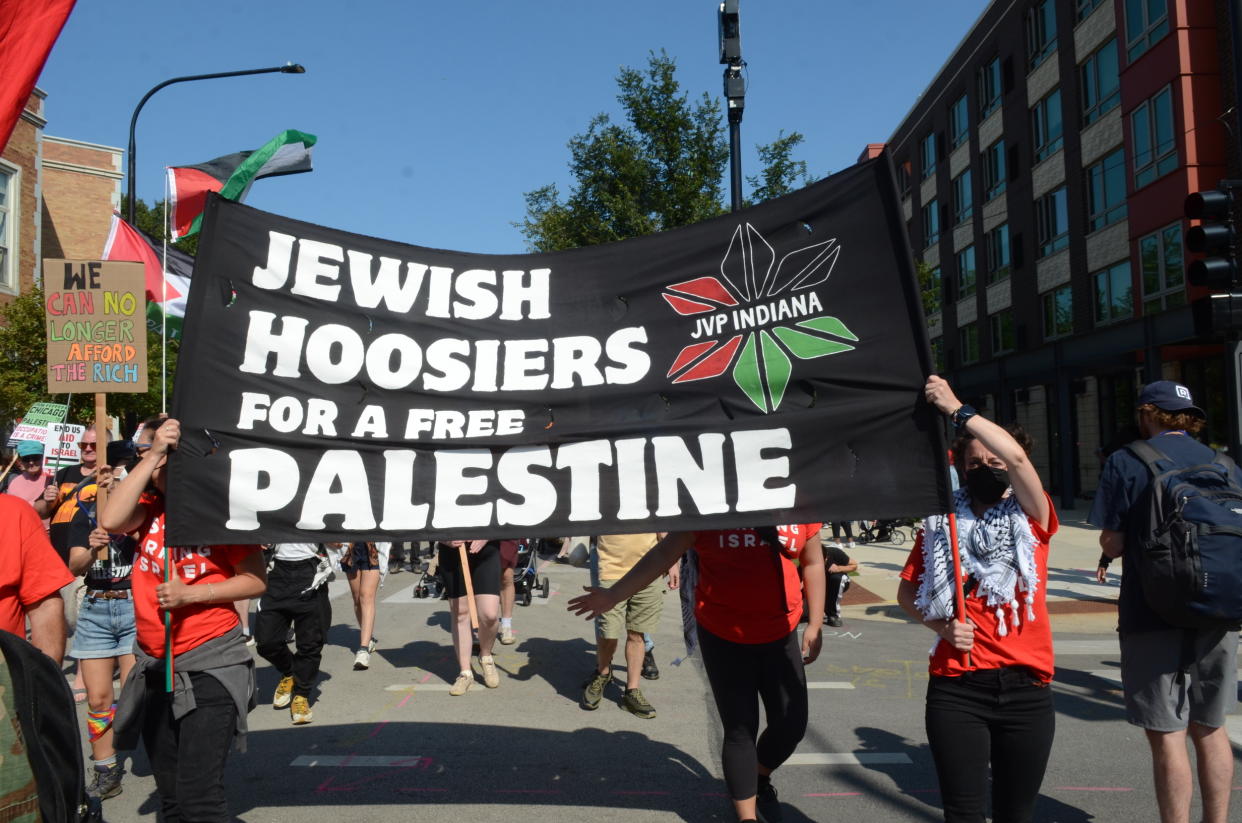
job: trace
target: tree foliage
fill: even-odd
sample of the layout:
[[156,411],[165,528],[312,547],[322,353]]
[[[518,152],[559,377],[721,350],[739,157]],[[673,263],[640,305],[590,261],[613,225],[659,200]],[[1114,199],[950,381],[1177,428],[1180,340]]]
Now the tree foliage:
[[[719,103],[706,93],[693,102],[675,78],[675,61],[664,53],[652,53],[645,71],[625,66],[618,75],[618,99],[626,121],[618,125],[606,114],[595,115],[584,132],[569,140],[569,170],[575,182],[564,200],[555,183],[525,193],[526,217],[519,225],[531,251],[550,251],[620,240],[695,223],[724,213],[724,183],[729,151]],[[804,138],[795,132],[759,149],[765,167],[756,180],[754,197],[761,200],[788,191],[806,175],[805,163],[792,160],[791,152]]]

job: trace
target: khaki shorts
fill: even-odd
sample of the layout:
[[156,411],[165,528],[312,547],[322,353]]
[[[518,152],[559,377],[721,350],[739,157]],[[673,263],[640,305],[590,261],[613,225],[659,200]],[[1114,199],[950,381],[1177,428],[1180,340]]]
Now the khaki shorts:
[[[641,633],[649,633],[655,631],[661,619],[664,578],[660,577],[627,600],[597,618],[596,631],[598,637],[610,639],[619,639],[624,635],[626,630]],[[613,581],[603,581],[605,587]]]
[[1128,722],[1152,731],[1169,732],[1184,730],[1190,721],[1212,728],[1222,727],[1237,701],[1237,665],[1238,635],[1236,631],[1218,630],[1192,630],[1194,646],[1187,678],[1179,675],[1185,633],[1179,629],[1129,633],[1121,637],[1121,671]]

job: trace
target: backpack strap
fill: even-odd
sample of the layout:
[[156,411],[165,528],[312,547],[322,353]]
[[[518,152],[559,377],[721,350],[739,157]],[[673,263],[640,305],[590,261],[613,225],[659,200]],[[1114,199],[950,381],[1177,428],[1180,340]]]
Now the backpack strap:
[[1167,455],[1145,440],[1135,440],[1124,447],[1137,457],[1149,470],[1154,478],[1162,473],[1161,469],[1156,465],[1157,461],[1170,459]]

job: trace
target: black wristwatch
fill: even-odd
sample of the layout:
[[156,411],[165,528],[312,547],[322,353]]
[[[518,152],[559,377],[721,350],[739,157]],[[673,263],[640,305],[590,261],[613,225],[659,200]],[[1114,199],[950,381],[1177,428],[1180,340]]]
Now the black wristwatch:
[[973,407],[967,404],[962,404],[951,416],[952,421],[956,430],[962,430],[970,418],[977,415],[977,410]]

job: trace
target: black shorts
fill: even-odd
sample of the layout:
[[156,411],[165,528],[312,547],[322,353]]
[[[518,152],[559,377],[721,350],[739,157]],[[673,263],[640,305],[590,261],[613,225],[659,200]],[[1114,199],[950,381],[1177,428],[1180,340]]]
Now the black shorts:
[[[499,541],[492,541],[476,554],[467,554],[472,583],[475,595],[499,595],[501,571]],[[465,579],[460,570],[459,548],[440,543],[438,547],[438,573],[444,584],[447,596],[451,598],[466,597]]]

